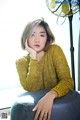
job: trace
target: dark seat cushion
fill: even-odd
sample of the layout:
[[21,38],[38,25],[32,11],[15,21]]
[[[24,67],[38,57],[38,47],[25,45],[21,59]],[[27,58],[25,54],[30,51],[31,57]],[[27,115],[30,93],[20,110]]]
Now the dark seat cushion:
[[[80,120],[80,94],[78,92],[74,91],[70,91],[68,94],[60,98],[55,99],[52,109],[51,120]],[[18,97],[13,105],[11,109],[11,120],[34,120],[34,118],[35,112],[32,112],[32,110],[40,98],[41,98],[50,90],[48,89],[44,89],[46,90],[42,90],[35,92],[26,92],[18,96]]]

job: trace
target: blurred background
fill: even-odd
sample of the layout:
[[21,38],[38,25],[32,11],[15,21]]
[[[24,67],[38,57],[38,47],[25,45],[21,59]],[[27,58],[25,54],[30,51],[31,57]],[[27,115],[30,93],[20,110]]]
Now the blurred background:
[[[20,85],[18,75],[16,70],[15,61],[21,57],[25,55],[27,55],[27,51],[22,50],[21,47],[20,41],[23,30],[27,23],[30,21],[43,17],[46,22],[48,22],[54,34],[56,39],[55,43],[61,46],[64,51],[65,54],[68,61],[69,66],[71,71],[71,65],[70,46],[70,39],[69,26],[69,22],[67,17],[64,23],[62,22],[65,20],[62,18],[59,19],[59,23],[58,25],[56,21],[57,21],[57,16],[51,13],[47,8],[45,0],[0,0],[0,90],[9,89],[20,87]],[[80,28],[79,24],[79,12],[73,16],[73,22],[72,20],[73,30],[73,38],[74,52],[75,70],[76,89],[77,90],[79,90],[80,86],[78,80],[80,79],[79,74],[80,74],[78,70],[79,70],[78,57],[78,52],[79,48],[78,47],[80,43],[79,40],[80,39],[79,34],[80,34],[79,31]],[[62,23],[64,24],[60,25]]]

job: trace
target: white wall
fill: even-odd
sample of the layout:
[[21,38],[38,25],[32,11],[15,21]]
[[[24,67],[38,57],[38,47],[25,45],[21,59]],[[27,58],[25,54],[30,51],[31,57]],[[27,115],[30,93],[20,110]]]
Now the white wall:
[[[27,23],[28,22],[33,20],[39,18],[43,17],[45,21],[47,21],[49,24],[56,38],[56,43],[60,45],[64,51],[66,55],[69,65],[70,67],[70,61],[71,63],[70,56],[70,49],[69,30],[69,22],[67,18],[64,24],[60,26],[56,24],[57,17],[51,13],[48,9],[46,5],[45,0],[0,0],[0,88],[2,89],[6,87],[13,87],[19,85],[20,85],[19,82],[18,76],[16,71],[15,62],[18,58],[26,54],[27,54],[27,52],[22,50],[20,44],[20,38],[24,28]],[[78,44],[79,30],[79,15],[78,13],[74,15],[73,20],[73,32],[75,52],[75,63],[76,83],[76,87],[77,85],[77,76],[78,71],[77,64]],[[62,19],[61,19],[62,21],[64,20]]]

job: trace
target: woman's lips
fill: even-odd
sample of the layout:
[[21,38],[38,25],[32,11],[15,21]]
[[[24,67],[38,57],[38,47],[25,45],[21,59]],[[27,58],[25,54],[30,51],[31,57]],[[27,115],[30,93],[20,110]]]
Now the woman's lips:
[[36,47],[40,47],[40,45],[33,45]]

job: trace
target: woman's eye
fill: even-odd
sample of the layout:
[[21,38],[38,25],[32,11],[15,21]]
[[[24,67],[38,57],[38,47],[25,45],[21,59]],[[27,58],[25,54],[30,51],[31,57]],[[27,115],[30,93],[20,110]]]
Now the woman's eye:
[[42,34],[43,35],[39,35],[42,37],[46,36]]

